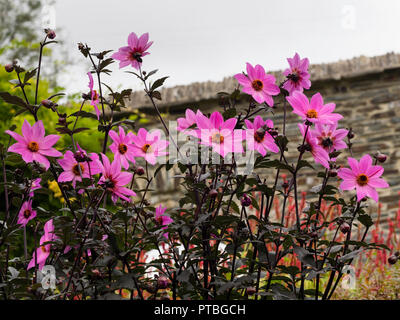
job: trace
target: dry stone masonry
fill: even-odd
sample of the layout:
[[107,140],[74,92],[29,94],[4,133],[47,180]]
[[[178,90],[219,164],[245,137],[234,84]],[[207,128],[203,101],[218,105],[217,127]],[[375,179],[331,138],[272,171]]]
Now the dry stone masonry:
[[[310,66],[312,86],[306,93],[309,97],[316,92],[321,92],[325,102],[335,102],[337,111],[345,117],[339,123],[340,127],[348,128],[352,127],[355,133],[353,152],[353,156],[358,159],[365,153],[373,154],[378,151],[389,155],[388,159],[384,166],[385,170],[384,177],[391,186],[390,190],[379,189],[380,199],[383,205],[382,216],[383,222],[388,215],[393,216],[399,207],[400,190],[400,54],[390,53],[381,56],[371,57],[363,56],[333,63],[314,65]],[[194,83],[189,85],[166,88],[161,91],[163,100],[159,103],[160,109],[167,120],[173,120],[183,115],[185,108],[200,109],[206,114],[218,109],[217,93],[222,91],[229,92],[233,91],[238,84],[232,76],[224,78],[221,82],[210,82]],[[134,92],[131,97],[130,108],[135,108],[150,115],[150,126],[159,126],[156,117],[152,118],[154,112],[142,92]],[[288,106],[287,132],[291,145],[289,149],[295,150],[300,141],[297,125],[299,118],[290,112],[292,107]],[[283,116],[283,101],[277,101],[278,106],[273,109],[273,113],[263,114],[264,117],[271,117],[277,127],[281,127]],[[163,193],[172,192],[180,184],[173,179],[160,176],[158,183],[164,187]],[[300,184],[305,184],[308,190],[310,186],[320,183],[310,172],[304,170]],[[245,108],[248,103],[247,96],[242,96],[239,105]],[[340,164],[347,165],[344,159],[351,154],[346,151],[341,157]],[[283,80],[281,71],[273,72],[279,82]],[[289,161],[295,161],[295,154],[289,154]],[[376,211],[376,207],[372,206],[371,212]],[[172,170],[168,175],[173,176]]]

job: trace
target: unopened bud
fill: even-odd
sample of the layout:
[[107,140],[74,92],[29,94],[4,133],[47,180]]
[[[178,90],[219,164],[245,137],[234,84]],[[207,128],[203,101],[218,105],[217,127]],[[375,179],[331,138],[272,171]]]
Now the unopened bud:
[[65,126],[67,122],[67,119],[64,117],[60,116],[58,120],[58,124],[59,124],[63,126]]
[[387,160],[387,156],[384,154],[378,152],[378,153],[374,155],[375,158],[378,162],[383,163]]
[[348,139],[351,139],[355,137],[353,136],[355,136],[353,131],[352,128],[350,128],[347,135]]
[[12,64],[6,64],[5,67],[6,72],[11,73],[14,69],[14,65]]
[[138,167],[136,167],[134,171],[137,175],[142,176],[145,172],[144,168],[140,166]]
[[348,233],[350,230],[350,225],[348,223],[344,222],[340,225],[340,231],[344,234]]
[[338,173],[336,169],[333,169],[329,170],[328,175],[329,173],[329,177],[336,177]]
[[394,255],[391,255],[388,259],[388,263],[392,265],[394,265],[398,260],[398,256]]
[[216,189],[212,189],[211,191],[210,189],[209,196],[212,198],[214,198],[218,196],[218,191]]
[[166,289],[168,286],[168,279],[164,276],[160,276],[157,280],[157,285],[159,289]]
[[45,33],[46,33],[48,38],[52,40],[53,39],[56,37],[56,34],[54,30],[50,29],[45,29]]
[[245,207],[246,207],[250,206],[252,202],[250,197],[247,196],[247,194],[243,194],[243,197],[241,199],[241,205]]
[[250,287],[246,288],[246,291],[247,295],[251,295],[250,296],[255,294],[256,292],[256,288],[254,287]]
[[42,100],[41,103],[44,107],[49,108],[51,108],[54,104],[51,100],[45,99],[47,100]]

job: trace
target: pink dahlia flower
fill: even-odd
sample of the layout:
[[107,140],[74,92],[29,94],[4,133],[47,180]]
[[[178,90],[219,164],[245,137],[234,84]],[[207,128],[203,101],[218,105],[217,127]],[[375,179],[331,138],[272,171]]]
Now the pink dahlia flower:
[[35,210],[32,210],[32,199],[29,200],[24,202],[20,209],[18,217],[18,221],[17,223],[23,225],[21,226],[26,226],[29,221],[36,217],[37,214]]
[[345,190],[351,190],[356,189],[357,197],[357,201],[360,201],[367,196],[378,202],[379,198],[376,188],[388,188],[389,186],[387,182],[381,178],[380,178],[384,171],[382,167],[378,165],[372,165],[372,160],[371,156],[367,154],[362,157],[359,162],[355,159],[351,157],[348,158],[348,163],[351,168],[342,168],[338,170],[338,176],[343,180],[340,185],[340,189]]
[[198,134],[201,140],[201,144],[213,147],[213,151],[224,157],[231,152],[243,152],[242,139],[243,141],[243,130],[234,130],[238,119],[232,118],[224,121],[223,116],[218,112],[216,111],[208,118],[202,114],[196,115],[196,122],[199,129]]
[[135,69],[139,70],[142,62],[142,58],[150,53],[145,51],[152,45],[152,41],[149,42],[149,34],[147,33],[143,34],[139,39],[133,31],[128,37],[128,46],[123,47],[119,48],[119,51],[113,54],[112,58],[120,61],[119,67],[122,68],[130,65]]
[[310,101],[308,99],[304,94],[298,91],[294,91],[292,95],[287,97],[286,98],[293,108],[293,113],[297,114],[304,120],[308,120],[309,122],[316,123],[318,122],[322,124],[335,124],[339,120],[343,118],[343,116],[337,113],[332,113],[335,108],[335,103],[329,103],[324,105],[323,99],[320,93],[317,93],[313,95]]
[[102,169],[102,174],[103,174],[98,183],[105,186],[109,192],[113,195],[111,197],[114,204],[118,199],[118,197],[126,201],[130,202],[130,196],[136,196],[136,193],[128,188],[124,187],[126,185],[131,182],[133,177],[132,173],[126,172],[121,172],[121,165],[119,161],[114,160],[111,165],[107,156],[101,153],[103,164],[99,161]]
[[91,94],[91,104],[94,108],[97,116],[98,121],[100,117],[100,112],[98,107],[99,101],[99,96],[96,90],[92,89],[94,88],[94,82],[92,74],[89,72],[88,71],[89,82],[88,86],[90,90]]
[[33,197],[34,195],[34,190],[40,189],[41,187],[40,182],[41,184],[41,178],[37,178],[33,180],[31,184],[30,190],[29,197]]
[[168,152],[162,151],[166,149],[169,144],[168,140],[161,140],[161,130],[156,130],[151,133],[141,127],[138,131],[137,135],[133,134],[132,133],[131,138],[134,144],[134,152],[135,156],[142,157],[148,162],[153,165],[155,165],[157,161],[157,157],[163,156],[168,154]]
[[135,164],[134,154],[134,150],[135,150],[134,146],[131,141],[131,137],[132,133],[130,132],[126,135],[123,128],[119,125],[119,134],[112,130],[108,133],[113,141],[113,142],[110,146],[111,151],[113,152],[115,156],[114,160],[120,162],[123,167],[127,170],[129,168],[129,164],[128,160]]
[[14,138],[18,142],[9,147],[8,152],[12,152],[20,154],[25,162],[28,163],[36,161],[44,165],[47,171],[50,165],[50,164],[46,156],[54,157],[58,157],[63,154],[51,147],[59,140],[60,136],[56,135],[49,135],[45,137],[45,130],[41,119],[32,126],[25,119],[22,128],[22,136],[7,129],[5,132]]
[[316,137],[319,145],[323,148],[329,153],[339,150],[347,148],[347,144],[342,140],[348,135],[348,130],[344,129],[337,129],[337,123],[334,124],[324,125],[316,123],[314,131],[311,129],[312,135]]
[[195,125],[196,123],[197,116],[202,115],[204,114],[199,110],[195,113],[191,110],[190,109],[186,109],[185,116],[185,118],[179,118],[177,119],[178,125],[177,130],[189,135],[196,136],[198,135],[198,130],[194,129],[188,129],[191,127]]
[[275,153],[279,152],[279,148],[275,143],[274,139],[267,130],[273,128],[273,123],[270,119],[264,121],[261,116],[256,116],[253,123],[249,120],[245,120],[246,127],[251,130],[246,130],[246,139],[247,143],[251,150],[256,150],[263,156],[265,156],[268,150]]
[[[167,208],[166,207],[162,207],[161,203],[156,209],[155,215],[155,219],[158,224],[158,225],[163,226],[162,229],[167,229],[167,226],[174,221],[173,220],[170,216],[164,214]],[[168,232],[163,234],[166,239],[168,239]]]
[[47,243],[47,242],[51,242],[59,238],[55,235],[54,230],[53,220],[52,219],[48,221],[47,221],[44,227],[44,234],[40,239],[40,246],[36,249],[30,262],[28,265],[27,270],[32,269],[35,265],[35,256],[37,256],[36,261],[40,271],[43,268],[50,253],[51,247],[51,243]]
[[260,104],[266,102],[271,108],[274,104],[272,96],[278,95],[280,91],[279,87],[275,84],[276,80],[274,76],[266,73],[264,69],[261,65],[257,65],[254,67],[249,63],[246,64],[247,72],[247,76],[243,74],[239,73],[234,76],[239,83],[243,86],[243,92],[244,92],[250,95]]
[[99,164],[99,158],[97,154],[91,152],[89,159],[92,161],[84,162],[77,162],[72,151],[68,150],[65,154],[63,159],[57,160],[60,165],[64,170],[58,177],[58,182],[64,182],[71,181],[74,189],[76,185],[76,181],[82,182],[82,178],[89,178],[94,175],[103,172]]
[[293,58],[288,58],[287,60],[289,64],[290,68],[286,69],[283,73],[287,79],[283,84],[283,88],[288,91],[290,95],[295,91],[303,92],[303,89],[309,89],[311,85],[310,79],[310,75],[308,72],[309,62],[308,58],[301,59],[297,52]]
[[[329,162],[330,160],[328,152],[318,144],[318,141],[309,128],[307,132],[306,139],[305,141],[309,148],[309,150],[314,158],[315,162],[319,163],[325,167],[325,168],[329,169]],[[302,124],[298,124],[298,126],[303,137],[305,136],[306,130],[306,125]]]

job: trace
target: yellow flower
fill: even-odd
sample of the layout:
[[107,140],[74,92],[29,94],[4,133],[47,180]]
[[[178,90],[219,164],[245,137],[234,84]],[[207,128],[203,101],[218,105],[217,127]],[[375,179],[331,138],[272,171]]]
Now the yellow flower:
[[[49,188],[54,194],[53,196],[56,198],[59,198],[60,202],[63,203],[65,202],[64,198],[60,189],[57,182],[55,180],[49,181],[51,180],[48,180],[48,184]],[[69,200],[72,202],[76,200],[76,198],[75,197],[71,197]]]

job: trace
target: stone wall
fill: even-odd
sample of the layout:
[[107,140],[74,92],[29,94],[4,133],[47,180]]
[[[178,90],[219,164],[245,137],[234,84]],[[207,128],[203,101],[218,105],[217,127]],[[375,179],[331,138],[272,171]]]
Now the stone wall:
[[[385,170],[384,177],[392,188],[379,191],[381,201],[383,205],[382,216],[394,215],[398,207],[400,185],[400,54],[389,53],[385,55],[371,58],[361,57],[329,64],[314,65],[310,67],[312,86],[306,93],[309,97],[316,92],[321,92],[325,102],[334,102],[337,106],[336,110],[344,116],[339,126],[346,128],[352,127],[356,135],[354,139],[353,156],[358,159],[365,153],[373,154],[378,150],[390,156],[384,166]],[[204,113],[211,112],[218,109],[217,98],[217,93],[223,91],[231,91],[238,85],[234,77],[228,77],[219,82],[194,83],[190,85],[163,89],[162,94],[163,100],[160,104],[160,109],[165,115],[165,119],[175,119],[181,115],[187,107],[194,109],[200,108]],[[292,108],[288,105],[287,132],[290,142],[289,148],[295,150],[300,141],[297,125],[299,118],[290,112]],[[159,126],[155,117],[151,117],[154,112],[142,92],[135,92],[132,96],[131,108],[137,108],[150,115],[150,126]],[[179,183],[174,179],[160,175],[158,184],[164,188],[163,195],[174,192]],[[273,109],[273,113],[263,114],[264,118],[270,117],[277,127],[281,127],[283,117],[282,102],[277,101],[280,105]],[[309,174],[310,172],[304,171],[300,178],[306,189],[313,185],[320,183]],[[247,103],[247,97],[243,96],[238,106],[244,108]],[[278,82],[282,80],[281,72],[275,72]],[[289,154],[288,161],[295,161],[295,154]],[[341,157],[345,159],[350,154],[346,151]],[[371,212],[376,212],[376,207],[371,205]],[[347,165],[342,159],[340,164]],[[273,179],[265,172],[267,178]],[[170,177],[175,173],[169,172]]]

